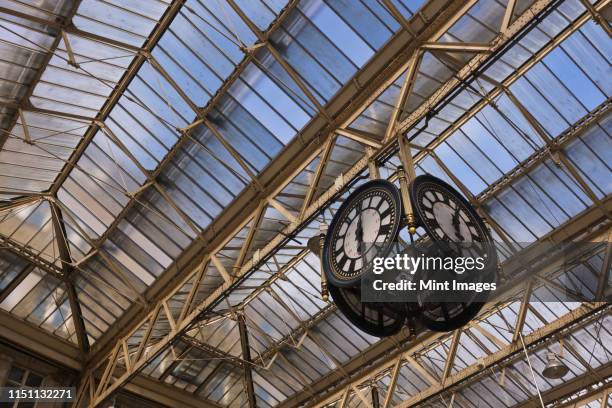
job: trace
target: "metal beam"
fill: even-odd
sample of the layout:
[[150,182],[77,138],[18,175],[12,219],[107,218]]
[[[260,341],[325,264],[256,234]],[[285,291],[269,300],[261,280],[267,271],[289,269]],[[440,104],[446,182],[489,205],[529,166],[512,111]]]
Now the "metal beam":
[[440,379],[440,384],[444,384],[451,373],[454,363],[462,332],[461,328],[454,331],[451,342],[450,348],[446,357],[446,360],[441,380]]
[[383,0],[383,4],[388,10],[394,18],[394,19],[398,21],[402,27],[411,37],[415,37],[416,35],[410,23],[406,18],[397,8],[394,3],[390,0]]
[[410,59],[403,83],[393,109],[384,135],[383,142],[388,142],[391,138],[396,137],[398,120],[401,116],[404,107],[412,92],[416,77],[419,71],[419,68],[423,53],[420,49]]
[[51,212],[51,216],[55,240],[58,248],[63,272],[63,282],[67,291],[71,310],[71,314],[76,333],[79,346],[84,355],[89,352],[89,342],[80,305],[76,291],[72,280],[74,271],[73,260],[71,256],[64,222],[61,210],[54,200],[48,200]]
[[319,183],[324,173],[324,171],[327,165],[334,147],[335,138],[333,137],[328,139],[323,148],[319,157],[319,161],[310,182],[310,186],[309,186],[299,214],[300,218],[303,217],[306,210],[311,203],[317,192]]
[[248,336],[249,336],[244,317],[245,316],[239,315],[237,321],[239,332],[243,360],[247,363],[244,364],[244,382],[248,403],[250,408],[256,408],[256,398],[254,390],[254,386],[251,369],[251,356]]
[[397,361],[394,365],[391,373],[389,385],[387,387],[387,392],[383,406],[383,408],[389,408],[395,392],[395,389],[401,368],[402,364],[401,356],[397,360]]
[[516,4],[516,0],[509,0],[506,6],[506,8],[502,22],[501,27],[501,31],[505,31],[510,24],[514,13]]
[[427,42],[422,44],[422,48],[428,50],[440,50],[450,52],[457,52],[480,53],[488,53],[492,52],[492,47],[488,44],[467,43],[459,42]]
[[519,339],[522,334],[523,329],[532,293],[535,277],[530,279],[524,292],[523,296],[519,310],[516,323],[515,324],[515,328],[512,339],[512,343],[516,343]]
[[0,291],[0,303],[2,303],[15,288],[19,286],[19,285],[32,271],[36,266],[32,264],[27,264],[19,273],[18,275],[14,277],[6,287]]
[[261,203],[253,219],[250,224],[248,232],[245,238],[237,258],[232,269],[232,273],[233,273],[242,266],[247,254],[251,247],[256,233],[259,228],[262,221],[263,221],[267,206],[266,203]]
[[377,148],[381,148],[382,144],[377,135],[373,135],[359,130],[353,129],[348,129],[338,128],[336,131],[337,134],[341,135],[365,145],[370,147]]
[[55,264],[41,257],[34,249],[17,242],[10,238],[0,234],[0,245],[7,249],[53,276],[60,280],[63,280],[63,270]]

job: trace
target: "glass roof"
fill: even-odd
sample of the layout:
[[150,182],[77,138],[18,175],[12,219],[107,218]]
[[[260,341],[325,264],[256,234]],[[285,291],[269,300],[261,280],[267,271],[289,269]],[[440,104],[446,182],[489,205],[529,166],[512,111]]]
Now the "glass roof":
[[[24,120],[34,145],[26,143],[20,118],[0,154],[15,161],[14,150],[24,150],[33,164],[14,178],[15,166],[6,166],[5,183],[0,187],[17,192],[44,192],[52,186],[60,170],[69,172],[57,190],[58,203],[62,211],[71,255],[76,262],[83,260],[76,281],[91,342],[98,338],[147,286],[157,278],[211,222],[292,139],[315,114],[317,109],[265,47],[246,57],[243,48],[251,46],[258,40],[228,3],[194,0],[183,6],[104,121],[73,166],[66,163],[89,128],[87,120],[94,117],[135,58],[136,52],[67,33],[78,68],[68,64],[69,57],[62,37],[29,100],[37,108],[79,115],[84,120],[43,114],[24,110]],[[299,75],[321,104],[329,100],[400,26],[380,4],[364,2],[355,11],[357,20],[348,23],[335,2],[303,1],[291,10],[270,39],[287,62],[295,65]],[[83,1],[73,19],[77,28],[134,47],[141,46],[169,4],[160,1],[144,8],[133,1],[128,6],[105,1]],[[57,251],[53,251],[49,206],[39,203],[15,212],[15,220],[21,228],[36,231],[43,241],[13,235],[12,223],[3,224],[3,234],[58,264]],[[266,30],[286,5],[278,1],[239,4],[260,30]],[[207,126],[199,125],[187,136],[181,130],[194,121],[202,108],[223,138],[222,142]],[[355,29],[363,24],[376,29],[376,35],[363,40]],[[420,4],[409,4],[401,8],[408,18]],[[151,179],[151,173],[155,173],[156,188],[142,189]],[[43,121],[48,129],[37,129],[38,121]],[[223,143],[233,146],[230,152]]]
[[[33,2],[10,0],[9,8],[50,22],[70,18],[75,27],[68,29],[0,11],[0,204],[0,286],[0,309],[77,345],[68,293],[60,279],[67,266],[58,245],[53,208],[60,209],[79,304],[90,345],[99,341],[134,304],[144,304],[147,290],[172,268],[237,198],[258,184],[258,177],[302,138],[302,131],[319,118],[402,28],[401,23],[381,0],[234,1],[244,16],[228,3],[215,0],[186,0],[153,45],[148,43],[173,5],[169,0],[135,1],[100,0]],[[478,203],[498,227],[493,230],[503,259],[549,235],[594,206],[607,203],[612,190],[612,128],[608,110],[611,93],[612,43],[603,28],[587,18],[568,35],[562,35],[587,13],[580,0],[564,0],[525,35],[512,42],[470,85],[453,95],[441,109],[412,124],[411,120],[471,57],[471,53],[423,51],[411,93],[398,115],[414,148],[419,174],[428,172],[448,181]],[[356,329],[334,307],[320,299],[319,259],[304,248],[308,239],[317,233],[321,218],[329,220],[340,203],[336,201],[279,248],[214,307],[208,317],[181,336],[143,369],[142,373],[221,405],[245,406],[239,329],[231,308],[242,306],[249,339],[257,404],[275,406],[299,394],[381,341]],[[254,219],[228,238],[216,257],[226,270],[233,270],[280,234],[300,212],[321,161],[318,155],[304,165],[264,208],[246,253],[241,253]],[[517,295],[502,306],[487,312],[478,325],[492,337],[473,327],[464,332],[454,370],[459,370],[511,342],[521,297]],[[487,406],[513,406],[533,395],[523,359],[507,366],[507,385],[500,388],[497,371],[461,388],[461,398]],[[507,1],[479,0],[440,37],[439,42],[484,43],[497,37]],[[608,316],[567,334],[567,343],[590,352],[592,362],[572,360],[572,377],[609,362],[610,333]],[[402,74],[346,126],[381,142],[407,74]],[[315,199],[365,156],[366,146],[346,136],[337,134],[318,183]],[[580,302],[542,301],[536,289],[523,333],[530,333],[580,307]],[[450,340],[449,336],[414,354],[433,378],[441,375]],[[399,402],[431,386],[410,363],[401,367],[395,398]],[[223,271],[211,261],[194,296],[198,303],[224,284]],[[392,4],[408,22],[426,18],[418,13],[425,1],[392,0]],[[588,188],[557,163],[541,133],[557,144]],[[539,134],[505,92],[495,92],[495,84],[503,82],[543,128]],[[171,311],[179,311],[192,287],[187,283],[170,297]],[[392,177],[400,160],[393,154],[381,165],[381,176]],[[601,250],[579,264],[599,272],[604,255]],[[161,340],[171,325],[161,319],[153,337]],[[383,399],[390,372],[375,379]],[[147,329],[142,327],[133,333],[129,346],[135,348]],[[513,15],[519,16],[532,5],[532,1],[518,1]],[[545,363],[545,350],[535,352],[532,363],[541,368]],[[587,298],[594,296],[594,280],[581,283]],[[351,393],[346,406],[364,405],[360,397]],[[589,130],[576,135],[572,130],[587,121]],[[547,389],[558,384],[539,377]],[[455,399],[455,406],[473,406]]]

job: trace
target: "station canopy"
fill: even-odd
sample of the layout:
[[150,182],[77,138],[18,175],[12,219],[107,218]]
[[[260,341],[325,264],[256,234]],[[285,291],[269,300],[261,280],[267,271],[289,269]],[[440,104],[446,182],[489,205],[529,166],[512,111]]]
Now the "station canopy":
[[[612,322],[607,305],[595,302],[609,277],[612,174],[612,122],[609,115],[612,69],[608,1],[558,0],[409,1],[405,0],[148,0],[7,0],[0,4],[0,308],[4,314],[64,340],[88,354],[89,369],[99,374],[112,361],[108,394],[139,375],[154,378],[212,405],[241,407],[254,398],[258,406],[298,406],[314,401],[328,406],[369,407],[374,400],[438,407],[515,407],[574,380],[594,375],[594,390],[604,389],[610,376]],[[497,241],[505,275],[539,274],[543,277],[508,286],[464,329],[448,334],[421,332],[414,341],[407,331],[383,340],[358,331],[333,305],[320,299],[320,259],[305,246],[350,192],[368,178],[368,157],[375,157],[381,177],[393,179],[399,162],[390,131],[397,131],[410,142],[418,174],[430,173],[451,183],[483,213]],[[588,242],[563,268],[532,250],[539,244],[570,241]],[[561,381],[542,377],[547,352],[562,352],[570,371]],[[530,360],[515,346],[525,340]]]

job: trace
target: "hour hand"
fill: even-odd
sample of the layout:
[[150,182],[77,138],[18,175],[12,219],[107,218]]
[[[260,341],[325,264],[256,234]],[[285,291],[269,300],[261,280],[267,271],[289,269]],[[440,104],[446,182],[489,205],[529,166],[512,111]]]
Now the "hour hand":
[[358,216],[358,220],[356,232],[357,248],[359,253],[361,253],[361,246],[363,242],[363,230],[362,215],[361,212]]
[[457,207],[453,215],[452,222],[453,225],[455,229],[456,237],[460,240],[458,241],[463,241],[464,239],[461,233],[460,228],[460,219],[459,214],[460,216],[460,207]]

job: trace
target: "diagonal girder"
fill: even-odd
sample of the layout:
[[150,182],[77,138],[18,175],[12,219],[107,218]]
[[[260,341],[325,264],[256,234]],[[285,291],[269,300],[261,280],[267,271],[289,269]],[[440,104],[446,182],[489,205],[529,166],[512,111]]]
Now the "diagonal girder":
[[73,260],[71,255],[64,221],[61,210],[53,200],[48,200],[51,211],[51,216],[54,234],[60,257],[63,273],[63,281],[67,291],[70,305],[72,318],[76,332],[78,344],[82,352],[85,354],[89,351],[90,346],[85,327],[80,305],[74,284],[72,280],[74,271]]
[[239,329],[240,342],[241,344],[242,357],[245,362],[243,370],[244,370],[244,382],[249,408],[256,408],[256,398],[254,388],[254,384],[252,375],[251,360],[249,341],[249,335],[244,316],[238,315],[237,322]]
[[0,247],[7,249],[44,271],[50,274],[59,280],[63,280],[64,273],[63,269],[57,265],[42,257],[32,248],[26,245],[20,243],[10,238],[0,234]]

